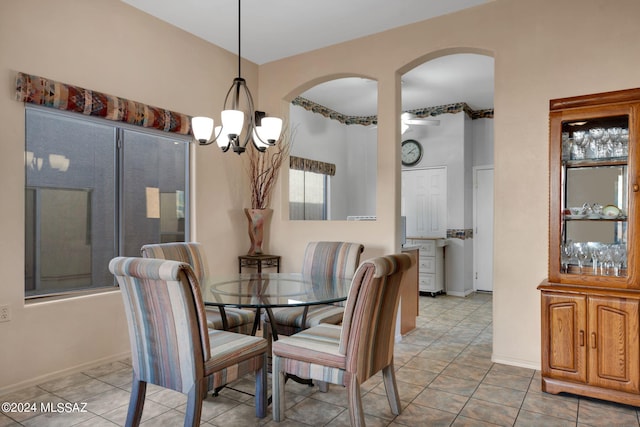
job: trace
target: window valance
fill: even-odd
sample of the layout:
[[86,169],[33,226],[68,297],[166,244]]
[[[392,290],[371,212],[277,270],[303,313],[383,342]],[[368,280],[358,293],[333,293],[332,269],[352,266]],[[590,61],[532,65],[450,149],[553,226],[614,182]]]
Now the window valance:
[[167,132],[171,132],[185,135],[190,133],[190,117],[184,114],[179,113],[91,90],[51,80],[43,77],[18,72],[16,79],[16,100],[84,114],[144,127],[157,129]]
[[331,176],[335,176],[336,168],[335,164],[314,160],[294,156],[290,156],[290,168],[292,169],[310,172],[319,173]]

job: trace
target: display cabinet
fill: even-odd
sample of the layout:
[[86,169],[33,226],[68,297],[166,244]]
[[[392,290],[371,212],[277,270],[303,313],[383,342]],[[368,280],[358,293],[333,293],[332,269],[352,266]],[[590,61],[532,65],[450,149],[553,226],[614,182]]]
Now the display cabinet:
[[640,189],[639,148],[640,88],[554,100],[550,101],[550,139],[549,268],[548,279],[541,284],[542,346],[542,390],[551,393],[566,392],[640,406],[640,279],[638,275],[638,197]]

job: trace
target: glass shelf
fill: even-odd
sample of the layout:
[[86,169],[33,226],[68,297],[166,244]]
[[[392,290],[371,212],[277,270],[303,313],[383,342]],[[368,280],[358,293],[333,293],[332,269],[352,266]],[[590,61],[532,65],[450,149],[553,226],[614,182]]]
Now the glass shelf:
[[598,222],[626,222],[628,218],[624,217],[626,218],[616,218],[612,219],[604,218],[563,218],[564,221],[577,221]]

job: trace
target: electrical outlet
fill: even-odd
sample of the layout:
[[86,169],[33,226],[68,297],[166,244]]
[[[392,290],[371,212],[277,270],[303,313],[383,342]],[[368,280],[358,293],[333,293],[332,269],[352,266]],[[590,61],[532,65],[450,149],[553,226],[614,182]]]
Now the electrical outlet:
[[11,320],[11,313],[10,306],[8,305],[2,305],[4,306],[0,306],[0,322],[7,322]]

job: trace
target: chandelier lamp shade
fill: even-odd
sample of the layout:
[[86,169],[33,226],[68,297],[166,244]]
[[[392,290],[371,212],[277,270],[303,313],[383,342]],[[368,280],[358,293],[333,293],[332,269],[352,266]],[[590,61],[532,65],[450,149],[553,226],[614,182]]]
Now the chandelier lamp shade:
[[240,8],[241,0],[238,0],[238,76],[234,80],[226,95],[221,114],[221,125],[216,126],[212,118],[199,116],[191,119],[192,130],[195,138],[202,145],[208,145],[216,142],[223,152],[227,152],[230,148],[239,155],[245,151],[250,140],[256,149],[263,153],[270,146],[274,145],[279,140],[282,129],[282,119],[275,117],[267,117],[265,112],[255,110],[252,96],[247,86],[245,79],[241,77],[241,15]]

